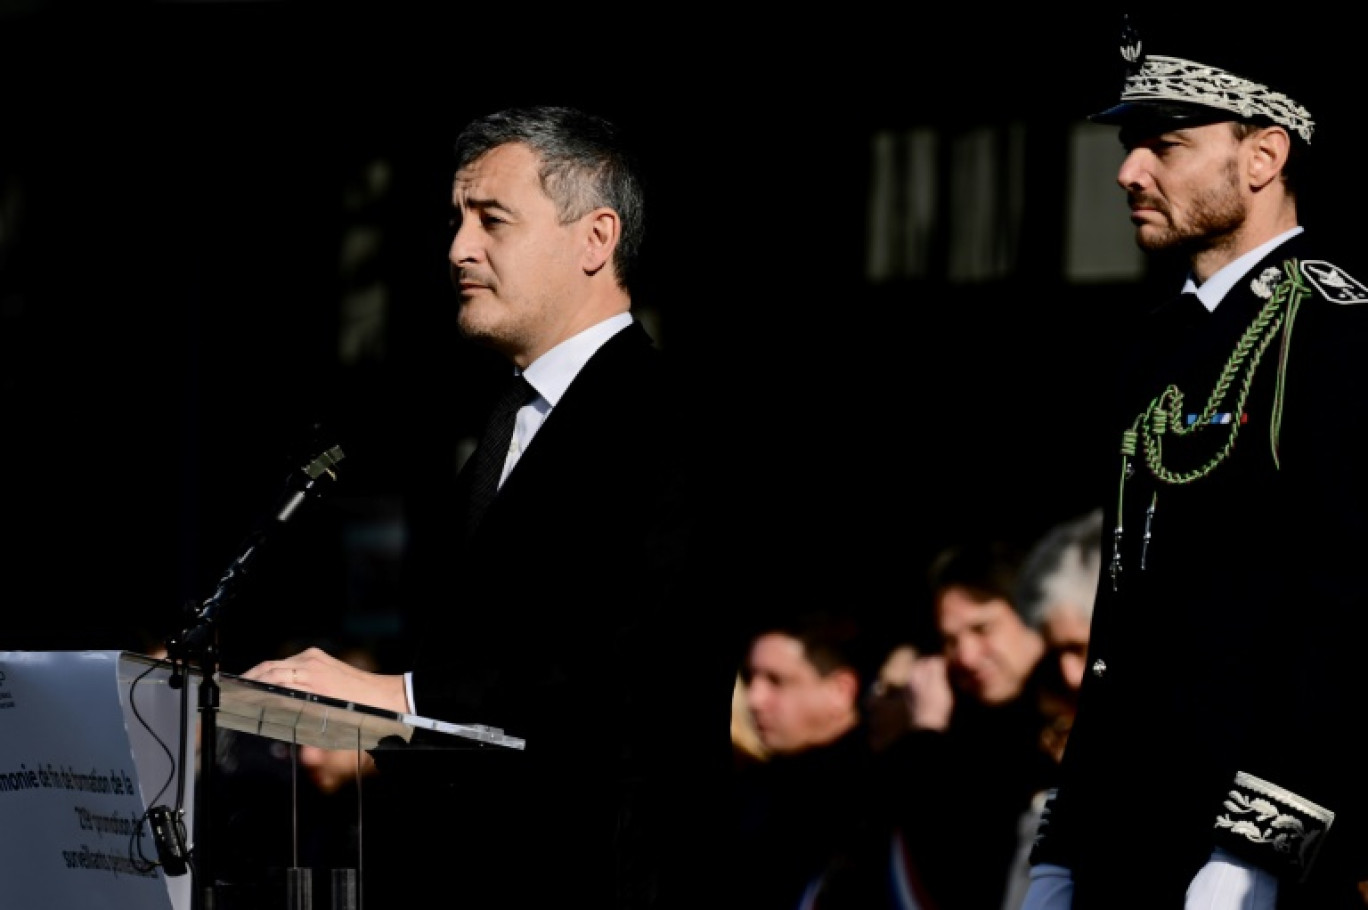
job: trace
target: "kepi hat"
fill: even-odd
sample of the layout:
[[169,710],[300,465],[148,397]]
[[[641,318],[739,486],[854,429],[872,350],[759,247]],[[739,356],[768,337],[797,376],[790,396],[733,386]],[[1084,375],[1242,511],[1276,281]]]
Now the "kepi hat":
[[[1266,70],[1278,63],[1279,50],[1263,41],[1243,42],[1232,33],[1229,17],[1201,51],[1185,51],[1179,41],[1200,42],[1201,29],[1181,28],[1175,30],[1173,45],[1166,45],[1162,29],[1143,33],[1133,14],[1124,17],[1119,50],[1125,72],[1119,103],[1087,118],[1095,123],[1140,127],[1157,131],[1231,120],[1245,120],[1279,125],[1309,146],[1316,124],[1307,108],[1285,93],[1286,85],[1276,87],[1266,81]],[[1244,60],[1226,59],[1241,52],[1256,55]]]

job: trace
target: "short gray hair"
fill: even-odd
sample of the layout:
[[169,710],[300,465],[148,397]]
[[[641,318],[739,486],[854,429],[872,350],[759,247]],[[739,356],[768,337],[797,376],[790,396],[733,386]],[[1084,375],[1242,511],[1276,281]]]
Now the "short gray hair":
[[455,170],[460,171],[496,147],[514,143],[524,144],[540,158],[539,177],[543,191],[555,203],[561,223],[569,223],[600,206],[612,208],[619,216],[622,230],[612,258],[619,286],[630,293],[636,276],[645,229],[644,182],[635,148],[618,126],[602,117],[570,107],[548,105],[505,109],[473,120],[462,129],[455,142]]
[[1090,620],[1100,575],[1103,515],[1098,508],[1082,515],[1054,526],[1037,541],[1028,553],[1019,578],[1016,605],[1024,620],[1037,630],[1053,612],[1067,608],[1074,610],[1083,620]]

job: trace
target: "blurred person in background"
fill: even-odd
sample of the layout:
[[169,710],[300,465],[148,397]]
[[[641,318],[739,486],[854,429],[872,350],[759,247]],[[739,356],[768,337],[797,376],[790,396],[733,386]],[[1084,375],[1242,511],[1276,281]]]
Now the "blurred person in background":
[[[1078,692],[1082,682],[1096,590],[1100,577],[1102,557],[1102,512],[1100,508],[1052,526],[1028,551],[1020,574],[1015,602],[1026,623],[1039,632],[1046,648],[1039,670],[1040,682],[1037,691],[1041,718],[1041,747],[1056,763],[1061,761],[1076,710]],[[1057,780],[1044,781],[1018,823],[1018,848],[1002,910],[1019,910],[1029,884],[1029,855],[1043,810]]]
[[731,736],[738,768],[752,763],[767,760],[768,752],[759,734],[747,700],[747,688],[743,673],[738,672],[736,679],[733,695],[731,726]]
[[1084,676],[1096,590],[1101,577],[1103,512],[1099,508],[1054,526],[1030,549],[1021,573],[1017,602],[1025,621],[1040,634],[1045,646],[1044,665],[1043,708],[1046,714],[1046,748],[1057,760],[1061,759]]
[[865,861],[872,831],[872,749],[861,714],[861,699],[871,672],[867,656],[869,647],[861,622],[853,614],[811,609],[765,623],[752,640],[742,669],[746,703],[767,759],[742,768],[736,779],[735,884],[731,894],[736,910],[799,910],[805,907],[862,909],[869,906]]
[[883,790],[890,813],[892,872],[920,876],[932,904],[940,910],[1001,910],[1017,845],[1018,821],[1033,797],[1049,780],[1053,763],[1040,746],[1040,674],[1045,647],[1041,636],[1017,611],[1015,599],[1024,552],[1010,541],[986,538],[949,546],[936,554],[927,570],[928,590],[942,650],[933,661],[928,655],[913,662],[905,692],[909,729],[881,751]]

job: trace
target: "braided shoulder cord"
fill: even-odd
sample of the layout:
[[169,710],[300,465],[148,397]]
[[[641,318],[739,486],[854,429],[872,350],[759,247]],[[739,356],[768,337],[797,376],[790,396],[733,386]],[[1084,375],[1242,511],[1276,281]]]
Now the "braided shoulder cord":
[[1282,325],[1284,315],[1269,303],[1246,332],[1227,363],[1203,410],[1192,424],[1185,426],[1182,421],[1183,393],[1171,384],[1137,419],[1136,424],[1147,466],[1156,478],[1167,484],[1185,484],[1207,476],[1227,458],[1233,449],[1241,424],[1238,418],[1230,420],[1227,441],[1205,464],[1186,472],[1176,472],[1163,465],[1163,436],[1171,431],[1174,436],[1182,437],[1213,426],[1210,421],[1243,366],[1240,389],[1232,415],[1242,414],[1257,366]]
[[[1169,485],[1183,485],[1206,477],[1227,459],[1233,450],[1253,379],[1264,354],[1285,324],[1287,328],[1283,335],[1269,436],[1276,465],[1292,324],[1300,301],[1310,293],[1295,258],[1282,263],[1283,277],[1253,322],[1242,335],[1198,417],[1190,426],[1182,422],[1183,392],[1171,384],[1141,412],[1121,438],[1122,470],[1118,487],[1117,522],[1113,535],[1113,553],[1110,571],[1114,588],[1118,586],[1121,567],[1120,554],[1125,484],[1134,471],[1131,459],[1142,451],[1147,468],[1155,478]],[[1229,434],[1223,446],[1203,465],[1185,472],[1172,471],[1163,464],[1163,438],[1167,433],[1180,438],[1213,426],[1229,426]],[[1229,425],[1214,424],[1210,421],[1238,378],[1239,392]],[[1157,504],[1157,491],[1148,509],[1143,548],[1148,549],[1151,521]],[[1141,569],[1146,563],[1142,550]]]
[[1283,270],[1286,281],[1281,282],[1274,295],[1274,301],[1285,293],[1287,304],[1287,311],[1281,345],[1278,370],[1270,424],[1270,444],[1275,466],[1280,468],[1279,448],[1281,424],[1283,412],[1285,384],[1293,325],[1301,301],[1311,293],[1300,270],[1298,261],[1294,259],[1283,262]]

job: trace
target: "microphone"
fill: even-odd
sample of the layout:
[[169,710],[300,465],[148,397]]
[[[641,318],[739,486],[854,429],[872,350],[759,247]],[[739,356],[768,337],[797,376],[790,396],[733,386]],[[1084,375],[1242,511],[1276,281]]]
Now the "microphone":
[[203,646],[208,627],[224,604],[234,596],[273,529],[289,521],[311,494],[315,494],[318,483],[323,479],[336,480],[335,467],[345,457],[340,447],[335,445],[322,451],[287,478],[286,488],[274,512],[272,520],[259,527],[250,534],[241,552],[221,577],[214,592],[192,611],[194,623],[168,650],[174,655],[188,647],[194,648]]
[[277,513],[275,520],[279,523],[287,522],[312,490],[319,479],[324,476],[336,480],[333,468],[344,456],[339,446],[334,446],[321,453],[300,469],[298,473],[292,476],[299,489],[289,489],[296,484],[287,484],[287,492]]
[[324,477],[335,480],[334,468],[344,456],[339,446],[334,446],[320,453],[287,479],[286,490],[275,513],[274,524],[259,528],[250,535],[242,552],[223,575],[215,591],[204,601],[194,615],[201,620],[210,620],[219,607],[234,593],[241,577],[246,574],[250,565],[273,529],[289,520],[314,489],[318,481]]

